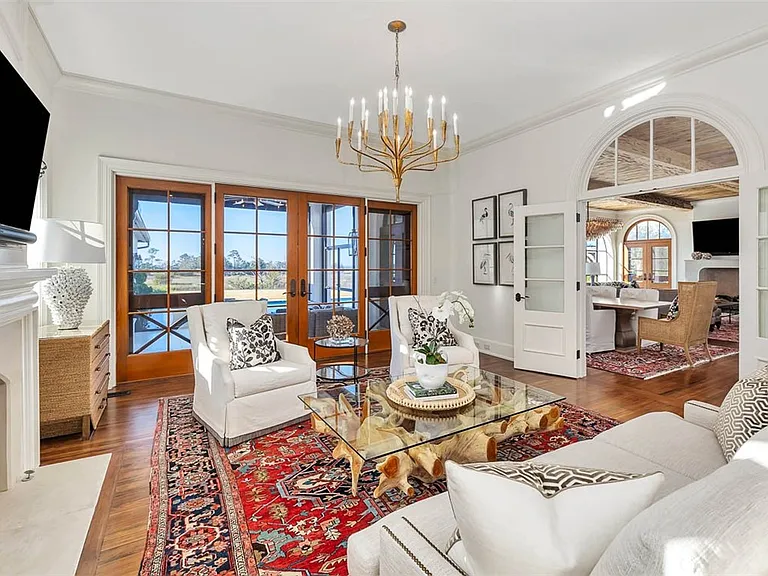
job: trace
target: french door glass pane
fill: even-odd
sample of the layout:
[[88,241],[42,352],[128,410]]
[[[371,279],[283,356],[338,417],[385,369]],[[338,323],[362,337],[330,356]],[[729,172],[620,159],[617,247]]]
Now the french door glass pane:
[[256,207],[259,199],[246,196],[226,195],[224,205],[224,231],[237,232],[256,233]]
[[564,214],[548,214],[544,215],[527,216],[527,231],[526,246],[564,246]]
[[564,313],[564,281],[526,280],[526,297],[525,304],[526,310],[561,313]]
[[768,338],[768,290],[759,290],[758,293],[759,315],[759,338]]
[[763,236],[768,236],[768,187],[759,189],[758,204],[758,236],[765,237]]
[[557,279],[562,280],[564,275],[564,248],[526,248],[526,277],[534,279]]
[[131,315],[129,326],[129,354],[141,354],[189,349],[189,342],[185,308],[205,303],[205,272],[204,232],[205,197],[201,194],[181,193],[165,191],[129,189],[131,211],[130,220],[132,229],[130,233],[131,253],[129,264],[129,308]]
[[381,330],[387,330],[390,328],[389,317],[388,298],[370,298],[368,306],[368,331]]
[[764,288],[768,288],[768,239],[762,239],[758,241],[758,287]]
[[224,301],[245,300],[252,300],[256,299],[256,273],[249,271],[224,271]]
[[287,200],[279,199],[263,199],[259,199],[258,213],[258,232],[264,234],[274,234],[287,235],[288,231],[287,226]]
[[224,270],[252,270],[256,268],[256,248],[255,235],[249,234],[224,233]]

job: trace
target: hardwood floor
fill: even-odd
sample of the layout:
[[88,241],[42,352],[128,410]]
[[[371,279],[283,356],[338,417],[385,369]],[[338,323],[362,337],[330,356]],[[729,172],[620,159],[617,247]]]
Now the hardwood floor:
[[[113,480],[105,485],[80,564],[79,574],[122,575],[137,574],[144,548],[148,520],[150,460],[158,406],[157,399],[161,397],[188,394],[194,389],[191,375],[120,385],[118,391],[130,391],[129,395],[111,399],[98,429],[90,441],[82,441],[76,436],[42,441],[41,449],[42,465],[110,452],[114,455],[108,474]],[[572,380],[516,370],[510,362],[481,354],[481,366],[491,371],[567,396],[567,401],[624,421],[648,412],[664,410],[682,414],[683,402],[693,398],[719,405],[738,376],[738,356],[727,357],[710,364],[644,381],[606,372],[590,369],[585,379]],[[367,364],[371,367],[389,365],[388,353],[368,355]]]

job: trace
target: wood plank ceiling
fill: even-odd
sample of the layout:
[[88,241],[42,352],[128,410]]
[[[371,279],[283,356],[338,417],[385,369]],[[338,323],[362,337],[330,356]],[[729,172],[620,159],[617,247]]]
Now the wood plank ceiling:
[[692,202],[738,196],[738,180],[707,184],[684,188],[658,191],[630,196],[609,198],[589,202],[590,208],[618,211],[636,210],[651,206],[656,207],[666,207],[687,210],[692,209]]

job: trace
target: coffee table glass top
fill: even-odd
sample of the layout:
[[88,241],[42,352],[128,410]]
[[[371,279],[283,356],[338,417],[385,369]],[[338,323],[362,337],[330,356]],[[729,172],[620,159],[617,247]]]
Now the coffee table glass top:
[[364,460],[374,460],[424,444],[443,440],[456,434],[509,418],[565,399],[565,397],[485,370],[459,366],[451,368],[449,376],[458,378],[474,387],[476,398],[471,404],[451,411],[430,411],[426,401],[424,410],[410,410],[394,404],[387,398],[386,389],[397,377],[370,378],[367,382],[354,383],[318,390],[317,395],[300,395],[300,399],[325,427],[351,447]]
[[328,348],[342,348],[365,347],[368,343],[367,339],[351,336],[353,337],[341,338],[335,338],[329,337],[316,340],[314,344],[319,347]]

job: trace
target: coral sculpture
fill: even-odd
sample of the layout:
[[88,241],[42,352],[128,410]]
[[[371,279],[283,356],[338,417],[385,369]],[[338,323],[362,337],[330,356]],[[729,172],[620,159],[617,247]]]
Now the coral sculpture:
[[61,329],[76,329],[81,324],[84,310],[93,291],[90,278],[86,271],[82,268],[69,266],[64,266],[59,269],[58,273],[43,283],[41,289],[42,297],[51,311],[53,323]]

